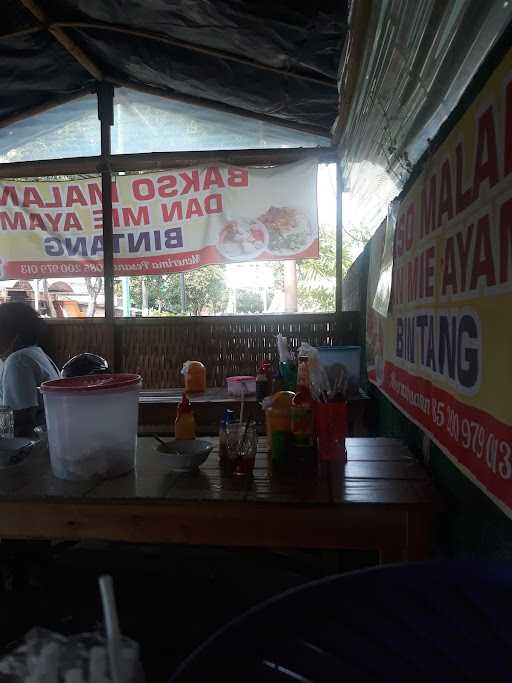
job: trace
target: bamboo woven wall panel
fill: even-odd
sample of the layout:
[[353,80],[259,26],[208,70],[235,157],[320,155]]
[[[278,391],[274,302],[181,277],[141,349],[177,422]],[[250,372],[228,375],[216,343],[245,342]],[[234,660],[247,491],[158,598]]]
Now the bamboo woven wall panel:
[[138,372],[143,376],[146,389],[158,389],[182,386],[181,367],[186,360],[199,359],[207,366],[208,386],[223,386],[226,377],[239,374],[253,374],[264,359],[274,359],[277,353],[275,336],[280,333],[287,337],[291,348],[296,350],[303,340],[315,346],[345,344],[359,344],[359,313],[345,313],[338,319],[332,314],[277,316],[257,316],[202,318],[117,319],[114,325],[100,319],[77,321],[49,321],[47,348],[59,366],[78,353],[88,351],[105,357],[116,372]]
[[68,359],[79,353],[86,352],[96,353],[108,360],[109,364],[113,368],[113,325],[104,320],[92,320],[51,323],[47,325],[48,350],[60,368]]
[[340,323],[333,315],[273,316],[258,316],[231,318],[169,318],[157,320],[116,320],[116,348],[117,370],[121,372],[137,372],[143,376],[145,389],[157,389],[181,386],[183,382],[180,372],[185,360],[201,360],[206,365],[208,386],[222,386],[227,376],[246,374],[253,374],[264,359],[272,360],[277,356],[276,337],[279,332],[287,337],[291,348],[296,350],[302,341],[307,341],[315,346],[359,343],[359,315],[351,313],[343,316]]

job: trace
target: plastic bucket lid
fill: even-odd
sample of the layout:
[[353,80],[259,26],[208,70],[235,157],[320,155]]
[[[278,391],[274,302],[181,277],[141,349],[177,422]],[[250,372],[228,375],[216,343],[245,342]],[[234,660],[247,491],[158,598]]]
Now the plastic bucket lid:
[[112,391],[133,388],[142,383],[142,379],[140,375],[134,374],[108,374],[103,374],[91,375],[45,381],[41,386],[41,391],[51,393],[63,392],[70,393],[77,393],[112,390]]

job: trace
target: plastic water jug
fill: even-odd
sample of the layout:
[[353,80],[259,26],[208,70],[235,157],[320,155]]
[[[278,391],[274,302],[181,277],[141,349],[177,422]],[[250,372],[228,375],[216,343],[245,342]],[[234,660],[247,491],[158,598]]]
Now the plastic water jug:
[[57,478],[72,480],[84,480],[115,477],[134,468],[137,440],[138,412],[138,397],[142,384],[141,376],[133,374],[102,374],[47,381],[40,386],[44,399],[52,471]]

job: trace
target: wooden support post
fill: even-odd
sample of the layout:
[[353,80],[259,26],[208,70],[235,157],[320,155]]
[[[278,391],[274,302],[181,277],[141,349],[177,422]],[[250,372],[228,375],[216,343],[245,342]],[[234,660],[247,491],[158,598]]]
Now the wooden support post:
[[98,87],[98,116],[101,124],[102,198],[102,220],[103,236],[104,272],[105,316],[107,320],[114,320],[114,279],[113,256],[113,232],[112,209],[112,179],[110,163],[111,149],[111,127],[114,123],[113,104],[114,88],[110,84],[100,83]]
[[296,260],[286,260],[284,263],[284,278],[285,300],[285,309],[286,313],[296,313],[298,308],[297,293],[297,281]]
[[335,294],[336,306],[336,312],[338,319],[341,318],[341,314],[343,309],[343,302],[342,297],[343,283],[342,285],[343,275],[342,261],[343,255],[343,232],[342,209],[342,202],[343,184],[341,167],[339,159],[336,164],[336,205],[337,209],[336,214],[336,290]]

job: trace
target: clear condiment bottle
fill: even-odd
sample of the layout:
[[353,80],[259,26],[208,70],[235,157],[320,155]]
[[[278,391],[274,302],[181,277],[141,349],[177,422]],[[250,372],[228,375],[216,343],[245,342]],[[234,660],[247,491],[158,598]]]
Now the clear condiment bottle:
[[191,440],[195,439],[196,425],[190,402],[185,392],[178,407],[175,423],[175,436],[176,440]]
[[279,392],[286,390],[286,383],[281,373],[281,369],[278,365],[276,372],[274,374],[272,381],[272,389],[271,394],[273,395]]
[[307,357],[299,357],[297,388],[297,392],[292,402],[292,430],[295,450],[298,461],[307,461],[312,459],[314,451],[314,412],[313,399],[310,390],[309,370]]
[[309,360],[308,356],[300,356],[298,361],[297,378],[297,384],[296,382],[297,390],[300,386],[310,388],[309,364]]
[[219,460],[221,465],[224,465],[226,463],[227,455],[227,435],[226,430],[227,424],[234,421],[234,411],[230,409],[226,409],[225,411],[219,427]]

